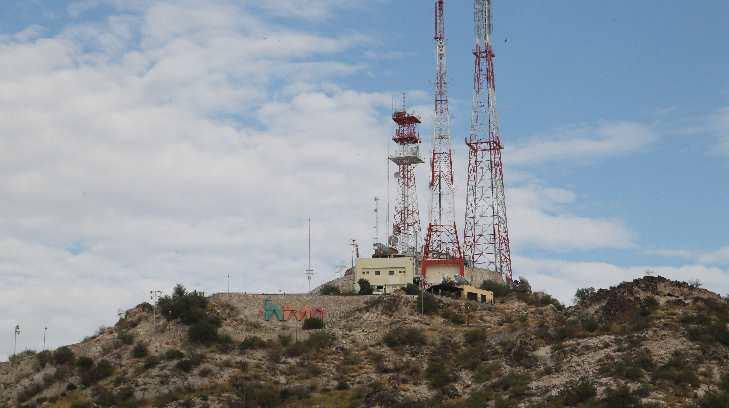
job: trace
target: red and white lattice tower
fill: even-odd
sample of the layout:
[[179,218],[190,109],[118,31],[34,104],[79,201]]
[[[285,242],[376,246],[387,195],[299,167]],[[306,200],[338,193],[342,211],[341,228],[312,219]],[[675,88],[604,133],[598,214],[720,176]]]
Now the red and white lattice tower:
[[433,136],[433,149],[431,161],[431,176],[430,185],[431,197],[429,211],[429,224],[427,229],[422,262],[422,276],[432,283],[433,279],[427,279],[428,270],[433,266],[455,268],[463,277],[463,258],[455,222],[454,199],[454,181],[452,163],[452,154],[448,103],[445,36],[444,31],[444,0],[436,0],[435,7],[435,30],[436,64],[435,91],[435,108]]
[[397,145],[396,153],[388,158],[398,167],[395,176],[399,189],[395,202],[393,226],[393,233],[390,239],[390,244],[396,248],[401,255],[415,256],[418,250],[418,240],[421,236],[421,229],[416,187],[415,174],[416,165],[424,162],[419,155],[419,146],[421,140],[416,126],[422,121],[416,116],[407,112],[404,94],[402,109],[393,113],[392,118],[397,125],[394,135],[393,140]]
[[466,139],[469,154],[464,233],[464,252],[466,264],[499,272],[509,284],[512,280],[512,268],[503,176],[502,149],[496,106],[493,57],[491,0],[474,0],[475,41],[473,53],[475,58],[473,106],[470,134]]

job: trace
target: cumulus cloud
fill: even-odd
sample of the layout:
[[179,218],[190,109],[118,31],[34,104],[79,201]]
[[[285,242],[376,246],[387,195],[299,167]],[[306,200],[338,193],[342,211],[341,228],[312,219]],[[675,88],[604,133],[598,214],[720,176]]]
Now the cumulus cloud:
[[543,187],[537,184],[528,184],[509,189],[509,216],[512,239],[516,249],[538,248],[563,251],[572,250],[584,250],[602,248],[623,248],[633,246],[633,232],[619,219],[579,216],[571,213],[568,206],[578,198],[574,192],[564,189]]
[[[384,144],[371,141],[389,133],[390,94],[359,92],[332,85],[332,81],[358,71],[358,63],[348,63],[340,54],[363,42],[363,36],[333,37],[277,26],[260,19],[247,8],[227,1],[192,7],[184,2],[139,3],[137,7],[95,22],[69,25],[53,36],[39,37],[36,31],[0,39],[0,99],[0,224],[5,238],[0,244],[0,314],[3,327],[22,326],[21,347],[38,348],[44,325],[49,327],[50,346],[73,342],[114,320],[117,307],[127,308],[145,299],[150,288],[168,289],[177,282],[213,293],[224,288],[229,273],[232,289],[244,291],[304,290],[306,219],[312,217],[313,262],[320,281],[332,277],[339,260],[348,257],[349,238],[370,235],[370,200],[383,189],[384,172],[372,165],[372,157],[384,157]],[[0,357],[9,351],[8,335],[0,339]]]
[[511,148],[506,158],[509,164],[524,166],[559,160],[573,160],[581,162],[637,151],[656,140],[656,136],[651,126],[642,123],[621,121],[623,122],[611,122],[590,126],[580,126],[564,129],[553,134],[533,138],[525,143]]

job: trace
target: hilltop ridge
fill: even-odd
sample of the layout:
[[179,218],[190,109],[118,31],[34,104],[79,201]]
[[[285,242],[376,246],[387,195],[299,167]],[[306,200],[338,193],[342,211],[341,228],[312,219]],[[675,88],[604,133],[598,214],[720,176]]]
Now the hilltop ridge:
[[[25,353],[0,366],[0,406],[88,407],[101,406],[134,407],[243,407],[264,406],[303,407],[436,407],[558,407],[562,406],[627,407],[689,406],[726,407],[729,400],[729,300],[696,285],[648,276],[607,289],[582,289],[577,293],[575,306],[566,308],[544,293],[533,293],[525,279],[512,289],[499,285],[495,306],[426,295],[421,305],[421,297],[399,293],[383,296],[265,295],[223,294],[206,297],[192,291],[168,299],[156,308],[145,302],[127,312],[113,327],[105,328],[84,341],[52,352]],[[318,310],[326,312],[323,329],[314,318]]]

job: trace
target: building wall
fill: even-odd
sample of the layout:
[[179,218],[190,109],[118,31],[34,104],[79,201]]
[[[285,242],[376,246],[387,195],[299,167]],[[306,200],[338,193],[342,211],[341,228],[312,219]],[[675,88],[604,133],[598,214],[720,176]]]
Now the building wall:
[[472,286],[480,287],[482,283],[486,280],[501,283],[505,283],[502,275],[496,272],[481,268],[473,267],[465,267],[464,274],[466,279],[470,282]]
[[366,279],[373,287],[375,293],[390,293],[394,290],[413,282],[414,272],[414,259],[411,257],[395,257],[393,258],[358,258],[356,262],[354,280],[355,284],[359,279]]
[[452,278],[452,277],[460,274],[460,270],[458,266],[452,265],[428,265],[426,272],[426,279],[428,283],[432,285],[436,285],[441,284],[444,278]]

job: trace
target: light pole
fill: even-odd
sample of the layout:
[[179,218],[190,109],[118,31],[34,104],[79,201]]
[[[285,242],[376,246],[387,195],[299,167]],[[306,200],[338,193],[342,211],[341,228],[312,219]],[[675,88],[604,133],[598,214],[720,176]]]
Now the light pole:
[[43,350],[46,350],[46,335],[48,327],[46,326],[44,327],[43,338]]
[[20,330],[20,326],[16,324],[15,328],[14,329],[14,341],[13,356],[15,356],[16,355],[17,339],[21,332]]
[[229,296],[230,292],[230,275],[228,272],[227,277],[227,293]]

